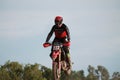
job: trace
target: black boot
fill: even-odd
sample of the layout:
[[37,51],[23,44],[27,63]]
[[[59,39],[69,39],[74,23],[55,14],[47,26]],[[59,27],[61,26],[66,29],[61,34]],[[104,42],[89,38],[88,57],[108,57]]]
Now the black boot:
[[67,61],[69,69],[71,69],[72,68],[70,56],[67,56]]

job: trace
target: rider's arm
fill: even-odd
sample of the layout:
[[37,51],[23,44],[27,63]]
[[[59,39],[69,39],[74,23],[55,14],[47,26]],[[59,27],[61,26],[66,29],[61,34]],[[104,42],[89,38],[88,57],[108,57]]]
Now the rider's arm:
[[46,39],[46,41],[47,43],[50,39],[54,31],[54,26],[53,26]]
[[67,36],[68,41],[70,41],[70,33],[68,28],[65,24],[66,28],[65,26],[66,30]]

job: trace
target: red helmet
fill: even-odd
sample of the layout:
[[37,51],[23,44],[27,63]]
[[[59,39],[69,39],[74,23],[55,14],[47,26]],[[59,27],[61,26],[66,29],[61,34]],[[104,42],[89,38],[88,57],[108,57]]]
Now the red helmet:
[[56,16],[55,19],[55,24],[61,24],[63,20],[64,19],[60,16]]

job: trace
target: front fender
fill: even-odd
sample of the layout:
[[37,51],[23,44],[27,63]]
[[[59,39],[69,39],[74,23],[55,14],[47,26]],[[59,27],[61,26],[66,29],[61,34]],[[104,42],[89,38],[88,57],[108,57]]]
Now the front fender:
[[60,53],[59,51],[53,51],[52,55],[52,59],[55,60],[58,56]]

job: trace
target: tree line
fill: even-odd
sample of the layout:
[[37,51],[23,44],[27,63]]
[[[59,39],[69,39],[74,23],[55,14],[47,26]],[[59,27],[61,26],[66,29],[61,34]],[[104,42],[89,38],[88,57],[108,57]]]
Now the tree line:
[[[52,71],[51,69],[44,66],[40,64],[34,63],[36,64],[28,64],[24,65],[19,63],[20,62],[13,62],[7,61],[4,65],[0,65],[0,80],[52,80]],[[67,76],[69,75],[66,75],[63,71],[61,75],[62,76],[61,79],[62,80],[120,80],[120,72],[114,72],[110,79],[110,76],[108,71],[104,66],[98,65],[96,70],[93,66],[89,65],[88,66],[88,72],[87,76],[84,75],[84,71],[82,70],[76,71],[72,71],[71,75]]]

